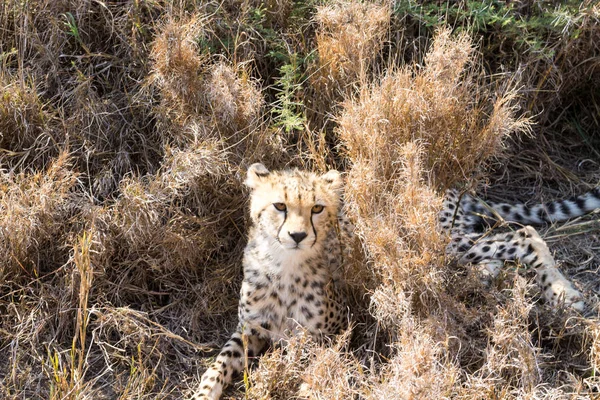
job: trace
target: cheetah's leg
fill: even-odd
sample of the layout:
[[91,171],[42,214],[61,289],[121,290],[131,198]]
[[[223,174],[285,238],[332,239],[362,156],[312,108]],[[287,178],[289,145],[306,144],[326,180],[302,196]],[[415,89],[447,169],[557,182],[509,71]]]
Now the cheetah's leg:
[[446,191],[442,208],[439,213],[438,218],[440,228],[442,232],[450,234],[453,238],[467,234],[473,233],[479,217],[467,213],[461,204],[471,198],[466,194],[462,195],[457,189],[451,189]]
[[472,239],[464,238],[464,242],[457,245],[463,250],[465,245],[472,245],[469,249],[465,251],[459,259],[459,263],[490,263],[490,261],[518,261],[535,269],[537,275],[536,279],[542,290],[544,296],[548,302],[554,306],[558,306],[562,302],[574,309],[582,311],[584,306],[582,295],[560,271],[545,242],[533,227],[527,226],[514,232],[497,234],[481,238],[473,243]]
[[[225,386],[231,382],[232,377],[242,371],[244,367],[244,344],[241,331],[238,329],[225,345],[217,357],[215,361],[206,371],[202,377],[200,385],[200,390],[192,396],[194,400],[215,400],[219,399]],[[266,340],[255,335],[247,335],[247,353],[250,358],[259,354],[266,344]]]

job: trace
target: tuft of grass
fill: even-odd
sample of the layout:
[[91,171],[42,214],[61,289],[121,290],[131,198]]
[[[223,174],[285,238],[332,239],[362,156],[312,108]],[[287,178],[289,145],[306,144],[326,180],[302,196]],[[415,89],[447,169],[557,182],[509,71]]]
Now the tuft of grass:
[[305,332],[286,339],[284,349],[281,342],[267,355],[261,357],[260,362],[256,369],[252,370],[249,376],[247,391],[247,397],[251,399],[280,398],[294,396],[301,398],[315,398],[338,399],[352,398],[360,393],[360,387],[363,377],[361,367],[357,359],[353,357],[346,351],[349,341],[350,329],[330,343],[324,344],[318,344]]
[[[527,3],[508,3],[501,1],[465,1],[447,2],[403,0],[394,4],[392,28],[400,33],[404,40],[398,43],[399,48],[391,48],[392,53],[404,60],[421,60],[420,51],[439,27],[451,26],[458,31],[468,32],[479,43],[487,74],[519,75],[521,83],[519,103],[523,109],[536,118],[535,131],[553,135],[552,141],[560,141],[562,135],[569,135],[574,142],[579,140],[565,115],[569,115],[586,125],[585,129],[593,133],[596,118],[592,115],[597,107],[589,107],[589,103],[582,103],[580,99],[595,99],[598,91],[597,80],[593,78],[599,67],[597,58],[600,30],[598,5],[593,1],[568,1],[557,3],[546,1],[535,1]],[[525,147],[540,145],[532,140]],[[544,150],[551,153],[552,146]],[[595,105],[598,100],[591,100]]]
[[245,69],[240,66],[237,71],[231,66],[221,62],[213,66],[205,88],[207,95],[207,100],[212,112],[222,129],[233,133],[239,130],[256,127],[261,115],[263,100],[262,94]]
[[528,133],[530,120],[516,114],[515,89],[507,89],[502,93],[494,93],[481,79],[480,71],[475,63],[473,46],[467,34],[459,34],[454,39],[448,29],[439,31],[425,58],[425,65],[421,69],[416,66],[388,71],[379,81],[362,87],[358,99],[345,101],[343,112],[339,118],[339,132],[351,160],[365,161],[378,167],[375,175],[392,179],[399,167],[397,160],[402,160],[401,151],[403,145],[410,142],[418,143],[423,149],[423,167],[430,172],[434,187],[447,188],[470,177],[484,166],[486,161],[501,154],[503,142],[513,132]]
[[92,286],[94,273],[90,255],[93,235],[89,232],[84,232],[82,236],[78,238],[73,250],[73,257],[72,261],[75,265],[75,269],[79,283],[75,327],[70,351],[63,361],[63,355],[57,350],[49,354],[53,380],[50,385],[50,399],[77,399],[85,396],[90,388],[89,383],[85,381],[84,376],[88,368],[87,353],[89,347],[88,338],[88,327],[90,315],[88,308],[88,302]]
[[202,36],[202,27],[204,19],[202,15],[195,15],[182,21],[168,20],[161,29],[153,44],[150,54],[153,64],[154,73],[152,80],[156,82],[161,86],[164,99],[180,106],[188,109],[187,113],[199,113],[204,110],[205,104],[203,97],[203,79],[208,67],[208,57],[197,51],[197,38]]
[[0,72],[0,160],[7,165],[16,166],[33,163],[38,166],[44,166],[50,156],[57,156],[56,142],[62,140],[57,131],[57,117],[44,100],[38,93],[38,85],[33,77],[28,78],[15,76],[4,72]]
[[460,368],[452,358],[449,344],[453,340],[444,332],[447,328],[442,321],[422,320],[414,315],[409,295],[395,290],[391,284],[384,284],[372,294],[372,308],[377,320],[395,332],[390,359],[377,374],[372,374],[364,388],[366,392],[365,399],[396,399],[433,397],[438,398],[452,398],[459,392]]
[[329,109],[344,96],[353,93],[354,85],[361,79],[366,79],[368,71],[372,69],[376,58],[382,48],[389,29],[391,10],[387,3],[375,3],[356,1],[347,1],[341,0],[332,2],[319,7],[315,16],[318,26],[316,36],[316,47],[318,58],[310,79],[318,98],[325,99],[331,103]]
[[0,236],[1,257],[0,276],[3,281],[9,281],[20,278],[27,280],[33,280],[57,268],[64,256],[60,238],[65,239],[63,228],[65,220],[69,217],[72,191],[77,183],[77,174],[70,167],[69,155],[64,153],[43,171],[32,173],[11,174],[4,171],[0,173]]

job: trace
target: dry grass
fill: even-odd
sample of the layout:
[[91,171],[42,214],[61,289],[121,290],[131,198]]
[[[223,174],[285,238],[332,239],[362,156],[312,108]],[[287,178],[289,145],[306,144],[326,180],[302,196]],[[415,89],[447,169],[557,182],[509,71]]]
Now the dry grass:
[[340,134],[351,158],[356,161],[365,161],[377,165],[378,173],[390,180],[399,167],[395,160],[401,159],[402,145],[408,142],[414,142],[423,147],[423,167],[431,173],[432,185],[437,188],[446,188],[468,180],[484,166],[487,160],[501,155],[503,142],[511,132],[528,132],[529,120],[516,115],[514,89],[507,89],[503,92],[495,93],[482,82],[470,39],[463,34],[451,39],[450,31],[444,30],[439,33],[425,57],[425,66],[390,70],[377,82],[362,87],[359,99],[345,102],[344,112],[339,119]]
[[70,215],[70,207],[72,203],[71,192],[77,182],[77,174],[70,169],[68,157],[63,154],[49,165],[46,170],[31,174],[27,173],[13,174],[2,171],[0,199],[1,252],[2,256],[0,272],[0,280],[9,282],[20,277],[27,279],[35,279],[53,270],[64,256],[61,241],[66,239],[63,235],[64,226]]
[[286,342],[285,349],[279,345],[260,359],[260,363],[255,370],[251,371],[248,394],[251,399],[273,399],[294,397],[303,398],[348,399],[359,394],[364,376],[361,364],[347,352],[350,330],[333,340],[324,344],[317,344],[308,335],[302,334],[289,338]]
[[[569,104],[575,108],[588,107],[590,103],[583,105],[579,99],[581,94],[587,92],[592,98],[593,108],[598,108],[597,100],[594,94],[598,89],[594,76],[597,74],[600,64],[595,58],[590,58],[589,54],[597,53],[599,49],[600,29],[598,24],[600,20],[600,7],[592,1],[584,1],[579,5],[580,11],[576,17],[569,21],[565,29],[566,36],[551,45],[552,51],[525,68],[525,79],[529,80],[529,86],[537,88],[526,97],[527,101],[525,107],[534,114],[539,114],[538,120],[543,124],[555,125],[556,121],[552,121],[565,109],[564,99],[570,99],[574,104]],[[582,115],[585,120],[581,122],[586,128],[590,127],[588,119],[595,119],[592,115],[584,112]],[[540,108],[541,103],[546,106]]]
[[322,112],[332,109],[342,97],[353,93],[354,87],[361,78],[365,79],[369,70],[373,67],[375,60],[383,46],[385,38],[388,32],[390,20],[390,5],[384,2],[380,4],[356,1],[337,1],[319,7],[315,16],[318,26],[316,37],[316,48],[318,56],[318,60],[310,77],[315,91],[314,97],[320,100],[315,106],[326,106],[326,110],[318,110]]
[[[294,164],[324,170],[336,164],[346,170],[345,208],[356,227],[357,240],[345,261],[353,328],[326,343],[315,343],[304,335],[290,338],[286,348],[275,345],[249,370],[244,383],[226,393],[232,398],[406,399],[411,398],[584,398],[598,388],[600,330],[597,318],[551,311],[540,304],[530,275],[507,270],[491,288],[484,288],[472,271],[455,266],[444,255],[445,239],[435,230],[442,189],[460,183],[472,187],[495,179],[488,166],[511,157],[502,182],[512,181],[511,196],[523,193],[540,199],[570,191],[575,174],[566,168],[578,157],[563,143],[556,152],[565,158],[543,159],[570,181],[533,169],[537,148],[531,148],[518,159],[504,152],[507,137],[528,134],[531,122],[517,109],[519,86],[513,81],[485,75],[472,38],[441,29],[419,64],[397,65],[385,55],[387,40],[399,49],[388,3],[337,1],[318,5],[286,1],[256,2],[88,2],[35,0],[25,3],[10,0],[0,5],[0,214],[0,398],[103,399],[184,398],[194,390],[205,367],[234,328],[246,231],[244,170],[257,160],[274,169]],[[597,239],[589,222],[579,221],[567,228],[542,231],[597,310]],[[307,115],[306,130],[284,133],[272,110],[280,106],[281,72],[293,56],[304,56],[290,98],[292,109]],[[595,65],[583,41],[596,37],[595,14],[585,14],[583,35],[570,43],[578,48],[575,68]],[[556,98],[539,93],[539,107],[557,107]],[[586,182],[598,182],[597,168],[585,167]],[[540,136],[540,149],[556,143]],[[538,184],[547,178],[559,186]],[[597,167],[598,158],[586,162]]]
[[0,156],[4,163],[12,165],[24,162],[34,162],[39,166],[45,165],[48,161],[49,156],[56,155],[52,143],[58,141],[56,116],[46,107],[38,94],[35,82],[31,79],[13,77],[2,72],[0,76],[0,90],[2,97],[0,104],[0,146],[2,150]]
[[202,16],[195,16],[183,21],[169,21],[164,24],[153,44],[150,54],[152,58],[154,71],[153,78],[161,87],[163,101],[167,102],[166,109],[173,110],[173,114],[184,113],[184,117],[191,113],[201,113],[205,107],[203,92],[203,79],[208,67],[208,56],[199,54],[196,44],[196,40],[203,35],[202,26],[203,20]]

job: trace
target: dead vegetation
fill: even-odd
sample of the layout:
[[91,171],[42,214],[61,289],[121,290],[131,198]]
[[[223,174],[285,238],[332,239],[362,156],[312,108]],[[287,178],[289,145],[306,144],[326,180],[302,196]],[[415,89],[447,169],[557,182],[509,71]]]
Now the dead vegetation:
[[335,106],[343,97],[352,94],[360,79],[367,80],[367,74],[373,67],[375,59],[381,50],[389,27],[391,10],[389,4],[383,4],[338,1],[320,7],[315,16],[318,26],[316,37],[316,49],[318,56],[317,68],[311,75],[311,82],[317,99],[325,100],[325,105]]
[[[556,57],[544,59],[545,65],[512,74],[490,70],[477,38],[441,28],[427,45],[423,37],[406,64],[391,53],[407,48],[410,24],[400,25],[393,4],[343,0],[319,4],[289,1],[212,3],[151,1],[89,2],[36,0],[24,3],[10,0],[0,5],[0,228],[0,398],[100,399],[181,398],[190,395],[211,358],[235,327],[242,253],[246,231],[244,170],[257,160],[274,169],[292,165],[323,170],[333,166],[344,169],[346,182],[345,207],[356,228],[357,241],[346,265],[353,318],[351,331],[322,345],[303,335],[290,339],[286,348],[274,346],[227,395],[233,398],[405,399],[410,398],[587,398],[599,390],[600,330],[597,318],[599,249],[595,223],[587,219],[543,231],[566,271],[587,296],[590,310],[583,316],[548,309],[542,302],[529,274],[509,268],[487,289],[470,269],[457,267],[444,254],[445,240],[435,229],[443,189],[454,185],[482,189],[492,195],[535,201],[566,195],[598,182],[597,138],[587,132],[579,145],[565,126],[577,132],[599,126],[596,114],[587,110],[578,125],[557,110],[566,102],[597,110],[596,97],[586,97],[585,82],[599,82],[596,53],[599,31],[597,7],[589,6],[571,22],[580,35],[547,44]],[[502,189],[488,188],[497,181]]]

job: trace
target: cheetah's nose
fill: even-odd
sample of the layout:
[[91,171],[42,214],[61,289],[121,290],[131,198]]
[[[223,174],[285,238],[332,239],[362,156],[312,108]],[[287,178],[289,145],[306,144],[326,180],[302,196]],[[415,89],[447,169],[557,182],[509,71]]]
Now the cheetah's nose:
[[297,244],[307,237],[307,233],[303,232],[294,232],[292,233],[288,232],[289,234]]

